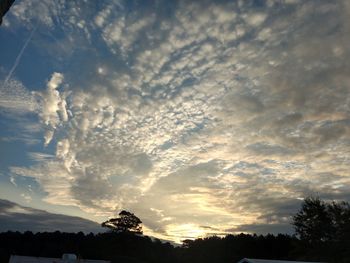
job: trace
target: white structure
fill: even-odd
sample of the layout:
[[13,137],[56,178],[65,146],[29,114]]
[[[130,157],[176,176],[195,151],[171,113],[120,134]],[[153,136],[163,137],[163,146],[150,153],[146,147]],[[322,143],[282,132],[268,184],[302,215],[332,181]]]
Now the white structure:
[[255,259],[244,258],[237,263],[322,263],[320,262],[313,262],[297,261],[292,261],[276,260],[271,260]]
[[72,254],[63,254],[62,258],[54,258],[34,257],[11,255],[9,262],[10,263],[110,263],[110,261],[100,260],[95,260],[77,259],[76,255]]

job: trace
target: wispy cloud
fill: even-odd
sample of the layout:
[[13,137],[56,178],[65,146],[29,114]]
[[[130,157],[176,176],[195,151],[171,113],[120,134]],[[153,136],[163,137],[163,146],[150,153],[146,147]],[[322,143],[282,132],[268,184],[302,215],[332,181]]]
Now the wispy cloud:
[[10,79],[12,80],[7,81],[1,86],[0,91],[0,109],[2,113],[11,114],[24,114],[30,112],[34,112],[38,110],[39,106],[35,99],[34,95],[19,81],[14,79]]
[[5,79],[3,85],[6,86],[8,82],[11,78],[13,73],[18,65],[25,50],[32,38],[37,28],[37,26],[33,28],[25,42],[17,56],[13,65]]

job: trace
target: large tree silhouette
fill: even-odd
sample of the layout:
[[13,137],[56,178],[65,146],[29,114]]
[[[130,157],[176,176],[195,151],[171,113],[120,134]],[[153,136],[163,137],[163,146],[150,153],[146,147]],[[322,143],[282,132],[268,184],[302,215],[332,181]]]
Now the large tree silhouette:
[[102,227],[104,227],[108,228],[114,232],[129,232],[137,234],[142,234],[142,225],[141,227],[142,222],[139,218],[132,213],[124,210],[119,213],[119,217],[115,218],[112,218],[102,223]]
[[312,243],[334,241],[341,239],[342,235],[349,232],[350,218],[350,205],[346,202],[326,202],[317,197],[307,197],[303,202],[300,210],[293,218],[293,223],[296,233],[300,238],[302,240]]
[[293,218],[293,226],[294,224],[296,234],[300,237],[300,239],[310,243],[315,243],[327,241],[331,238],[333,231],[332,218],[330,213],[329,213],[327,204],[323,201],[316,197],[306,197],[303,202],[300,210]]
[[331,262],[350,262],[350,205],[346,202],[326,202],[317,197],[307,197],[303,202],[300,210],[293,218],[292,224],[294,225],[296,234],[300,238],[301,244],[299,253],[306,255],[310,259],[317,260],[326,259]]

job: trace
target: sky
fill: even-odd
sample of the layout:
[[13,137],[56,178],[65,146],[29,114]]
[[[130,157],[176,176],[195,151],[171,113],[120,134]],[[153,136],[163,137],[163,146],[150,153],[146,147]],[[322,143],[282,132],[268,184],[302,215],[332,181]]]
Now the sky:
[[133,212],[142,220],[145,234],[177,242],[185,239],[233,233],[292,233],[291,216],[299,209],[303,198],[313,195],[329,200],[350,200],[350,2],[346,0],[267,0],[205,1],[148,1],[16,0],[0,26],[0,203],[0,220],[31,215],[27,228],[38,229],[37,215],[48,218],[60,214],[52,228],[69,221],[66,217],[81,218],[78,228],[93,229],[92,221],[99,223],[117,215],[123,209]]

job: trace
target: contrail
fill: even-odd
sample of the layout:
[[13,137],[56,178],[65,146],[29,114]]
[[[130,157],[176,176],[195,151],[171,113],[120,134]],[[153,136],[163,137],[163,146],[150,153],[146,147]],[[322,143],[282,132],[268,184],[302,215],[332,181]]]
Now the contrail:
[[7,76],[5,80],[3,85],[6,86],[6,85],[8,81],[11,77],[13,73],[18,65],[23,54],[33,35],[37,28],[37,25],[36,25],[31,32],[29,36],[24,44],[22,48],[17,56],[13,66],[12,67]]

